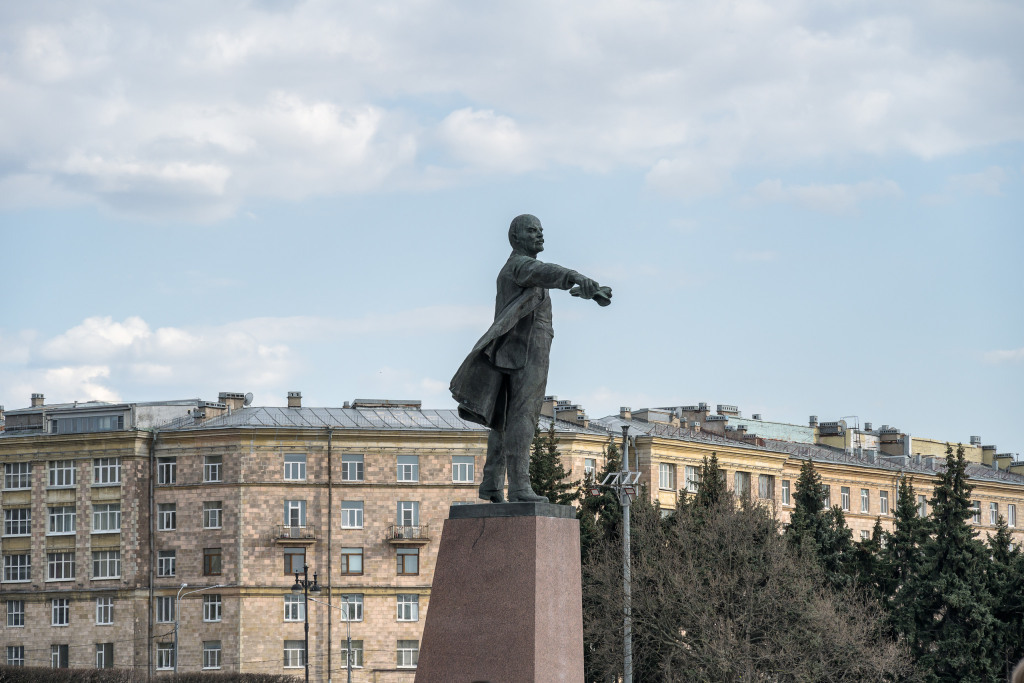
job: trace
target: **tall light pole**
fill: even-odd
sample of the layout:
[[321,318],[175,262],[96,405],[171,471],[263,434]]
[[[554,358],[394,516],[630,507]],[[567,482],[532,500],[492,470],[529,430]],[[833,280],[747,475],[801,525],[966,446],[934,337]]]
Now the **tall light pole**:
[[308,618],[309,612],[308,608],[309,594],[311,592],[319,594],[320,590],[317,580],[316,572],[312,581],[308,580],[308,566],[304,564],[303,571],[303,578],[299,579],[299,573],[295,571],[295,584],[291,587],[292,594],[302,594],[304,597],[303,605],[304,617],[304,653],[305,675],[305,682],[309,683],[309,627]]
[[178,635],[180,619],[180,599],[185,596],[215,588],[227,587],[229,584],[220,584],[204,587],[189,591],[182,595],[182,591],[189,585],[183,582],[180,587],[175,602],[174,642],[174,675],[177,676],[178,670]]
[[631,569],[630,546],[631,535],[630,522],[630,502],[637,494],[637,484],[641,475],[638,462],[638,471],[629,471],[628,435],[629,425],[622,425],[623,441],[622,471],[612,472],[607,475],[600,485],[593,486],[590,490],[590,495],[601,496],[601,487],[609,488],[615,491],[623,511],[623,579],[624,597],[623,608],[624,630],[623,657],[624,670],[623,683],[632,683],[633,677],[632,645],[631,592]]
[[352,678],[353,654],[352,648],[351,629],[350,596],[346,594],[344,604],[344,608],[338,607],[332,604],[317,600],[313,598],[308,598],[311,602],[315,602],[343,612],[347,627],[347,683],[351,683]]

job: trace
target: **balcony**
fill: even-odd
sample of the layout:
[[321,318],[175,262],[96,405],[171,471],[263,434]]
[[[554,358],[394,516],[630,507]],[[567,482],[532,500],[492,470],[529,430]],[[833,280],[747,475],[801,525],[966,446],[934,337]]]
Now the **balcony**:
[[274,539],[276,543],[283,545],[309,545],[315,543],[318,537],[316,527],[309,525],[296,526],[290,525],[276,525],[274,532]]
[[402,526],[398,525],[390,525],[387,530],[386,541],[392,545],[423,545],[429,542],[429,525]]

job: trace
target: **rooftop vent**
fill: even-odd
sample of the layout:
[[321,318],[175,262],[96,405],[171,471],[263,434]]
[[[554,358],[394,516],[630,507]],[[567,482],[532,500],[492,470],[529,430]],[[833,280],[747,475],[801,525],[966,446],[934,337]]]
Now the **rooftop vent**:
[[981,445],[981,437],[979,436],[970,436],[970,444],[973,445]]
[[302,396],[300,391],[289,391],[287,395],[287,406],[290,408],[302,408]]
[[44,394],[40,393],[32,393],[31,396],[30,403],[31,407],[38,407],[44,405]]
[[728,421],[728,416],[724,415],[707,415],[706,421],[710,422],[715,421]]
[[699,411],[700,410],[708,410],[708,404],[705,402],[700,402],[698,406]]
[[873,426],[871,422],[865,422],[864,425],[864,431],[872,431]]
[[762,420],[762,414],[758,413],[756,413],[752,415],[752,419],[758,421]]
[[619,413],[620,419],[627,420],[631,420],[631,408],[628,406],[621,406]]
[[719,414],[727,414],[738,415],[739,411],[738,407],[734,405],[724,404],[718,404],[716,412]]
[[818,417],[815,415],[811,415],[809,418],[809,426],[812,427],[816,427],[818,424]]

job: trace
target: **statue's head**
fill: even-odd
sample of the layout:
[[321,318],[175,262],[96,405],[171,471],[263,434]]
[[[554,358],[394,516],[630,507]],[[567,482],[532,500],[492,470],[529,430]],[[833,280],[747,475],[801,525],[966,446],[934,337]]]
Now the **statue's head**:
[[511,246],[532,256],[536,256],[539,252],[543,251],[543,231],[539,218],[529,214],[523,214],[514,218],[510,225],[508,235]]

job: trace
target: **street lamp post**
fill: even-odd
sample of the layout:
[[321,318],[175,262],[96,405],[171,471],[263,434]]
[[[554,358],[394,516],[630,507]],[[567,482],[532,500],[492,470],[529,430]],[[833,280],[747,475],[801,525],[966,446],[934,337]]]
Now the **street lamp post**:
[[195,593],[216,588],[227,587],[229,584],[219,584],[200,588],[187,592],[182,595],[182,591],[189,585],[183,582],[180,587],[175,602],[174,643],[174,674],[177,678],[178,668],[178,635],[180,620],[180,599],[185,596]]
[[302,579],[299,578],[299,573],[295,571],[295,584],[291,587],[292,594],[302,594],[304,598],[303,604],[304,618],[304,649],[305,683],[309,682],[309,622],[308,617],[309,613],[308,606],[310,591],[319,595],[320,589],[317,580],[317,575],[315,572],[312,582],[308,578],[308,566],[304,564],[302,575]]
[[347,679],[347,683],[351,683],[352,679],[353,653],[352,648],[350,607],[349,596],[346,594],[344,603],[345,607],[341,608],[334,605],[311,598],[309,600],[328,607],[342,611],[346,622],[347,630],[347,655],[346,659]]

